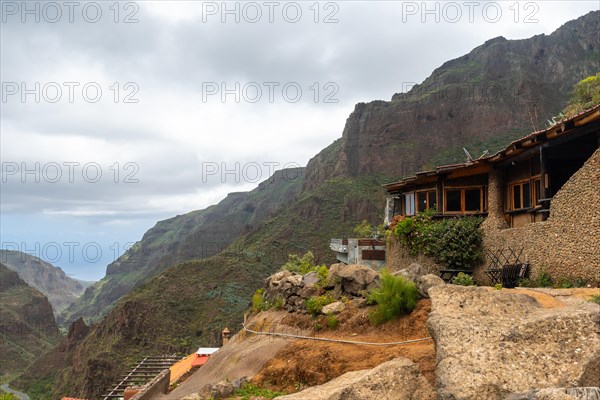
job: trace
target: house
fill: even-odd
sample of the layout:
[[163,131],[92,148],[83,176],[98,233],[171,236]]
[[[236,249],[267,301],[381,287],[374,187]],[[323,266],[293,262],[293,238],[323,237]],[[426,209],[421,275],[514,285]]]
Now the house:
[[201,366],[205,364],[213,353],[220,349],[218,348],[199,348],[195,354],[194,360],[193,361],[192,366],[196,367],[197,366]]
[[381,267],[385,264],[385,242],[379,239],[367,238],[360,239],[356,238],[348,239],[331,239],[330,245],[330,249],[336,253],[336,259],[340,262],[347,264],[362,265],[377,269]]
[[[534,274],[544,270],[557,277],[570,278],[576,277],[592,282],[600,282],[600,209],[600,104],[591,109],[557,123],[550,128],[535,132],[512,142],[504,149],[492,155],[468,161],[462,164],[441,166],[383,186],[387,192],[385,221],[388,225],[395,215],[410,216],[433,207],[437,212],[436,217],[443,218],[473,215],[487,217],[482,226],[484,233],[484,247],[488,253],[506,248],[518,248],[531,265]],[[476,272],[480,279],[486,280],[481,270]]]

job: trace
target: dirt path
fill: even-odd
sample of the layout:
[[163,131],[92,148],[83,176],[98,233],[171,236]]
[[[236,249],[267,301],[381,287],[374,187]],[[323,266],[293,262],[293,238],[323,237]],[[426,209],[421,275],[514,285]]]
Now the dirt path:
[[[325,383],[347,372],[373,368],[382,363],[398,357],[406,357],[418,364],[425,377],[434,385],[435,349],[432,340],[410,344],[385,347],[336,343],[307,340],[297,340],[285,346],[260,371],[252,380],[257,385],[289,393],[295,392],[306,387]],[[380,326],[374,326],[368,321],[369,308],[359,308],[351,303],[339,316],[339,327],[335,330],[324,329],[314,332],[314,336],[355,341],[382,342],[392,342],[429,337],[425,324],[430,310],[431,304],[429,300],[421,300],[414,312],[410,315]],[[309,316],[291,314],[283,321],[292,326],[299,326],[305,328],[319,324],[326,326],[325,316],[316,320]]]

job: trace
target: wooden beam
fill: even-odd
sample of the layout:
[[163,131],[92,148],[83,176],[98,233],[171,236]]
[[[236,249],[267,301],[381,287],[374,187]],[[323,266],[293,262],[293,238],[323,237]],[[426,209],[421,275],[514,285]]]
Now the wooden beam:
[[438,212],[439,213],[443,213],[443,196],[444,184],[446,176],[444,175],[439,175],[437,181],[437,194],[436,192],[437,197],[436,201],[437,203],[436,208]]

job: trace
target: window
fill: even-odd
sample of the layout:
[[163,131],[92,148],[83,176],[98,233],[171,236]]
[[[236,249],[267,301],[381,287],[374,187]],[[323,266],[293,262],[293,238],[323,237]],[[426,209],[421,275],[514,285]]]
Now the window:
[[446,211],[451,212],[462,212],[461,201],[461,190],[447,190],[446,193]]
[[437,195],[436,191],[432,191],[428,192],[428,206],[431,210],[433,208],[437,208]]
[[450,189],[445,191],[445,212],[454,213],[471,213],[484,211],[483,202],[483,188],[458,188],[456,189]]
[[422,191],[417,193],[417,211],[420,212],[430,209],[436,208],[436,191]]
[[522,195],[523,193],[522,203],[524,208],[530,208],[531,206],[531,191],[530,184],[529,182],[522,184]]
[[531,185],[529,181],[523,182],[511,185],[512,201],[512,209],[515,210],[527,208],[530,208],[532,204],[531,189]]
[[538,201],[544,197],[542,197],[541,186],[541,180],[542,179],[538,178],[534,180],[534,191],[533,204],[534,206],[538,205]]
[[415,198],[414,193],[410,193],[405,195],[405,215],[414,215],[415,213]]
[[472,212],[481,210],[481,189],[469,189],[465,191],[465,205],[464,210]]

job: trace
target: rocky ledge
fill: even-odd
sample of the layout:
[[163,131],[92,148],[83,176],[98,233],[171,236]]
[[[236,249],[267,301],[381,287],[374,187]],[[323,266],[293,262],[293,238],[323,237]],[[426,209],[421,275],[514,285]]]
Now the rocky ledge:
[[436,391],[438,400],[553,399],[598,399],[598,391],[546,389],[555,388],[597,387],[600,383],[600,306],[584,300],[565,302],[558,301],[551,294],[527,290],[496,290],[489,288],[446,285],[432,288],[429,292],[432,300],[432,310],[427,325],[436,345]]

